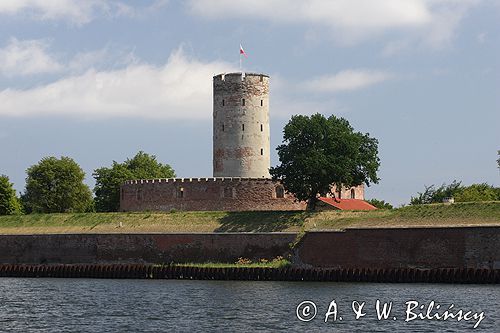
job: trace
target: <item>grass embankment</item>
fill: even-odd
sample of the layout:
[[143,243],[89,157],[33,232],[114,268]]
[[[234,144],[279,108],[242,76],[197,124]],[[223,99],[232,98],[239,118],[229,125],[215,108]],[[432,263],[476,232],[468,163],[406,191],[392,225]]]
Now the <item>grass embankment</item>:
[[500,226],[500,201],[477,203],[456,203],[452,205],[437,204],[433,205],[409,206],[393,210],[380,210],[363,212],[345,211],[305,212],[151,212],[129,213],[78,213],[56,214],[35,214],[16,216],[0,216],[0,234],[72,233],[136,233],[177,232],[292,232],[314,230],[336,230],[348,228],[412,227],[467,226],[492,225]]
[[212,262],[198,263],[181,263],[175,264],[175,266],[186,267],[214,268],[283,268],[287,267],[291,265],[290,261],[282,257],[278,257],[271,260],[263,259],[259,259],[261,260],[256,262],[245,258],[240,258],[237,262],[233,263],[222,263],[218,262],[216,263]]

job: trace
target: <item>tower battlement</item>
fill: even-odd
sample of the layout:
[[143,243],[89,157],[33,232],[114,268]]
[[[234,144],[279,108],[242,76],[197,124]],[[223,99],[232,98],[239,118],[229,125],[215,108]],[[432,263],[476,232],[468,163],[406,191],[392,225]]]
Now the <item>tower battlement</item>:
[[233,73],[223,73],[213,76],[213,80],[216,81],[222,82],[226,82],[230,83],[231,82],[252,81],[257,82],[268,81],[269,79],[269,75],[261,73],[251,73],[239,72],[235,72]]

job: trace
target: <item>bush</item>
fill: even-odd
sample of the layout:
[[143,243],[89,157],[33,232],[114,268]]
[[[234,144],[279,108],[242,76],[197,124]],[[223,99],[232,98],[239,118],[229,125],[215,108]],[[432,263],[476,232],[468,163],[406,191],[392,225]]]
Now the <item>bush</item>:
[[369,199],[371,200],[367,200],[367,202],[379,209],[393,209],[393,207],[390,203],[386,202],[383,200],[373,199]]
[[498,189],[485,183],[480,184],[474,184],[470,186],[461,189],[455,193],[454,197],[456,202],[467,202],[488,201],[499,200],[498,195]]
[[454,181],[449,185],[444,184],[436,189],[433,185],[426,187],[423,193],[419,193],[416,197],[411,198],[411,205],[437,203],[442,203],[445,198],[453,197],[456,202],[468,202],[489,201],[500,200],[500,188],[496,188],[486,183],[478,184],[473,184],[469,186],[462,186],[460,182]]
[[0,175],[0,215],[12,215],[21,213],[21,205],[19,199],[17,198],[12,182],[11,184],[8,177],[4,175]]
[[417,197],[412,197],[410,201],[411,205],[423,204],[438,203],[442,203],[444,198],[452,197],[462,188],[461,183],[454,180],[451,184],[447,185],[443,183],[439,188],[435,189],[434,185],[429,186],[425,186],[425,189],[423,193],[418,193]]

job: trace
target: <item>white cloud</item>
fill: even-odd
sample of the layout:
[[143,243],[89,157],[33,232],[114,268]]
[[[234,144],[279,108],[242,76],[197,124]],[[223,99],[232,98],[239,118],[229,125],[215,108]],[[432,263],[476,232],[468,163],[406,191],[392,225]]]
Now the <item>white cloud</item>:
[[74,1],[70,0],[4,0],[0,2],[0,14],[14,15],[23,14],[33,18],[45,20],[65,19],[73,22],[77,24],[82,24],[90,21],[97,10],[101,11],[106,9],[106,2],[97,0]]
[[4,48],[0,48],[0,76],[14,77],[43,74],[50,74],[67,75],[68,73],[75,74],[80,74],[90,69],[103,68],[122,68],[130,64],[137,62],[133,52],[108,46],[102,49],[93,51],[77,53],[70,58],[66,55],[61,53],[55,54],[49,50],[50,45],[50,41],[45,39],[33,40],[19,40],[12,37]]
[[386,32],[402,32],[406,35],[416,36],[429,45],[436,46],[446,43],[453,37],[455,29],[469,8],[478,2],[478,0],[362,0],[257,0],[244,2],[231,0],[190,0],[189,5],[190,11],[196,15],[210,19],[261,19],[279,23],[292,24],[304,24],[320,28],[324,28],[338,40],[345,43],[355,43],[361,40]]
[[6,46],[0,50],[0,73],[9,76],[29,75],[36,74],[52,73],[61,71],[63,66],[51,55],[47,51],[49,44],[46,40],[30,40],[20,41],[14,38],[12,38]]
[[33,19],[48,20],[63,20],[68,21],[77,25],[81,25],[90,22],[98,16],[115,17],[123,16],[132,17],[136,17],[153,12],[167,3],[167,0],[157,0],[145,7],[131,6],[120,1],[108,0],[0,0],[0,15],[23,15]]
[[456,31],[461,21],[466,15],[469,10],[480,2],[480,0],[420,0],[426,2],[432,12],[432,20],[419,31],[423,37],[422,39],[423,43],[434,48],[439,48],[446,47],[453,39],[456,33]]
[[330,93],[356,90],[385,81],[393,77],[389,72],[359,69],[352,69],[350,70],[345,70],[333,75],[322,76],[305,82],[304,87],[309,90],[319,92],[330,92]]
[[190,5],[191,10],[198,15],[210,18],[227,18],[231,17],[262,18],[278,22],[309,22],[322,24],[326,26],[359,29],[382,29],[388,27],[398,26],[417,25],[425,23],[430,19],[430,12],[422,1],[416,0],[395,1],[391,0],[366,1],[362,0],[308,0],[304,1],[286,0],[256,0],[249,2],[242,2],[230,0],[191,0]]
[[25,90],[7,89],[0,91],[0,116],[31,116],[54,115],[75,116],[87,118],[125,116],[149,118],[184,119],[207,119],[211,117],[212,107],[212,76],[218,73],[233,70],[231,65],[221,62],[202,62],[188,57],[180,49],[172,54],[164,66],[155,66],[138,62],[130,64],[121,69],[104,71],[89,70],[82,74],[63,78],[49,84]]

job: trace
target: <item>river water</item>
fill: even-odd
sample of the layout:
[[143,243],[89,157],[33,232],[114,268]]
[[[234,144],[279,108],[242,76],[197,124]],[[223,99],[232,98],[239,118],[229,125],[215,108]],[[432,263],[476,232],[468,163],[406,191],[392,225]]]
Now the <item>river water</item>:
[[[283,282],[153,280],[63,279],[50,279],[0,278],[0,332],[248,332],[355,332],[500,332],[500,286],[488,285],[404,284]],[[471,311],[466,318],[459,319],[435,320],[436,316],[451,307],[450,313]],[[376,306],[377,299],[381,302],[379,308],[381,312],[384,303],[392,302],[392,308],[387,318],[378,320]],[[311,303],[303,303],[297,312],[297,306],[304,301],[314,302],[316,307],[316,317]],[[435,302],[429,316],[424,316],[431,301]],[[357,321],[352,306],[355,300],[354,307],[360,315]],[[331,313],[326,324],[324,320],[329,308]],[[477,329],[472,328],[479,322]]]

